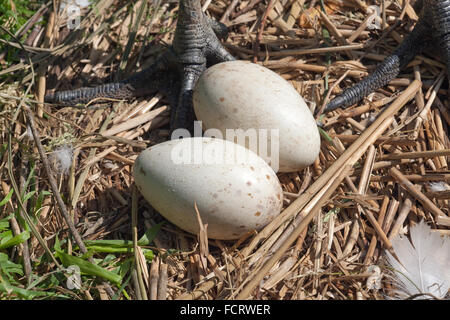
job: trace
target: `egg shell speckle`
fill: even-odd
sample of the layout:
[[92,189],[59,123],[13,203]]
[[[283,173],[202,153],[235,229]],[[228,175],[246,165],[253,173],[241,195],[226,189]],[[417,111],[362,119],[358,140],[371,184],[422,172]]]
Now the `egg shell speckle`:
[[[298,171],[312,164],[318,156],[320,149],[320,135],[314,119],[309,109],[303,99],[291,84],[274,72],[264,67],[245,61],[231,61],[214,65],[205,71],[200,77],[194,90],[193,98],[194,110],[198,119],[202,121],[205,129],[215,128],[221,131],[224,139],[233,140],[226,137],[226,129],[240,129],[244,130],[253,129],[279,129],[279,163],[278,167],[272,166],[275,171],[286,172]],[[270,133],[268,133],[268,150],[271,145]],[[274,137],[274,146],[277,147],[277,143]],[[260,154],[263,158],[267,159],[264,154]]]
[[[207,231],[209,238],[228,240],[239,238],[249,231],[260,229],[273,220],[282,210],[283,196],[281,186],[276,175],[267,163],[253,152],[232,142],[219,139],[197,137],[168,141],[149,148],[143,151],[135,161],[134,170],[135,183],[143,196],[150,204],[168,220],[182,229],[194,234],[199,231],[198,223],[194,206],[195,201],[203,222],[208,224]],[[244,161],[234,161],[233,152],[245,155]],[[219,156],[215,159],[212,155]]]

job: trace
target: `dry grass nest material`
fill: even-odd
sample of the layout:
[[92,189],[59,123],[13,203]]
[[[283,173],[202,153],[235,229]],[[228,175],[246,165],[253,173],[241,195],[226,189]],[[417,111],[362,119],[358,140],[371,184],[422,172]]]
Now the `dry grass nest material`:
[[[224,45],[238,59],[254,61],[273,70],[289,81],[307,101],[312,111],[323,124],[321,153],[315,164],[299,172],[278,175],[285,193],[285,208],[279,218],[260,232],[250,234],[236,242],[199,240],[168,223],[164,224],[151,245],[156,257],[150,262],[143,258],[141,248],[136,249],[138,281],[131,281],[126,290],[131,298],[187,299],[385,299],[391,285],[383,277],[381,289],[369,284],[371,265],[377,265],[385,275],[384,251],[391,249],[391,240],[398,234],[406,234],[411,226],[423,219],[442,235],[450,235],[449,185],[450,117],[444,62],[432,51],[416,57],[397,79],[351,108],[322,115],[318,112],[328,99],[360,79],[393,50],[418,20],[410,1],[385,1],[379,29],[369,29],[370,5],[380,5],[381,1],[343,0],[328,1],[324,13],[318,1],[270,1],[271,8],[267,10],[267,2],[255,0],[202,0],[208,14],[229,26],[230,34]],[[173,41],[178,5],[176,1],[153,1],[151,7],[138,0],[133,6],[127,1],[101,0],[91,9],[84,9],[80,29],[68,31],[63,14],[56,14],[51,6],[37,14],[45,15],[49,23],[39,25],[34,21],[22,53],[22,61],[0,71],[4,77],[0,85],[0,141],[3,149],[0,167],[0,199],[4,198],[13,187],[9,169],[20,187],[25,185],[39,192],[52,190],[45,166],[29,128],[31,115],[57,189],[41,198],[43,204],[35,223],[37,231],[51,248],[58,239],[70,238],[71,229],[54,194],[59,193],[69,215],[73,217],[74,227],[83,240],[140,238],[144,231],[164,220],[133,188],[132,165],[141,150],[169,139],[167,102],[161,94],[134,101],[112,102],[103,106],[93,104],[87,108],[57,107],[39,104],[46,89],[62,90],[107,82],[130,74],[151,64],[159,53]],[[104,293],[107,285],[100,281],[73,296],[78,299],[111,297]],[[33,235],[27,242],[28,259],[31,263],[45,251]],[[14,195],[9,206],[0,207],[0,219],[20,206]],[[32,166],[35,171],[32,184],[24,184]],[[35,272],[52,272],[52,262]],[[10,136],[12,144],[11,163],[6,148]],[[117,256],[118,261],[130,256],[125,254]],[[31,199],[23,205],[30,208]],[[54,157],[56,151],[63,157]]]

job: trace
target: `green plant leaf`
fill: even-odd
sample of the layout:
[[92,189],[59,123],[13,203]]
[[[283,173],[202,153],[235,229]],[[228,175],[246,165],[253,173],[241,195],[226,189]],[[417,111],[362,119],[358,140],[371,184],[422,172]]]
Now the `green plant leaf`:
[[143,236],[138,241],[138,245],[141,246],[150,245],[150,244],[155,238],[157,234],[161,228],[164,223],[164,221],[153,226],[147,230]]
[[[130,240],[86,240],[84,243],[89,251],[97,252],[112,253],[131,253],[133,248],[133,242]],[[138,246],[146,246],[151,244],[154,239],[164,223],[164,222],[151,226],[145,233],[138,241]],[[154,256],[152,251],[148,249],[143,249],[144,256],[149,260],[153,259]]]
[[4,206],[10,199],[13,193],[13,189],[10,190],[10,191],[2,201],[0,201],[0,207]]
[[9,229],[9,224],[8,219],[9,221],[10,217],[6,217],[8,218],[5,218],[1,220],[0,221],[0,231],[7,230]]
[[131,253],[132,251],[132,246],[116,247],[112,246],[98,245],[91,245],[85,247],[90,251],[96,252],[111,253]]
[[23,198],[22,202],[25,202],[29,200],[36,192],[37,191],[31,191],[27,193]]
[[319,127],[318,128],[320,135],[330,143],[334,142],[333,141],[333,140],[328,134],[326,131]]
[[62,264],[66,267],[73,265],[79,266],[81,272],[89,275],[101,277],[110,281],[118,285],[120,285],[122,278],[117,274],[107,270],[97,265],[91,263],[78,257],[73,256],[65,253],[59,250],[56,252],[56,256],[61,260]]
[[0,253],[0,277],[1,279],[1,275],[6,276],[9,280],[10,281],[15,282],[14,276],[12,275],[16,274],[20,276],[23,276],[23,270],[22,265],[14,263],[15,262],[10,261],[8,256],[4,253]]
[[8,240],[4,241],[2,240],[0,244],[0,249],[5,249],[16,245],[22,243],[28,239],[30,238],[30,233],[27,231],[25,231],[20,234],[10,238]]
[[132,248],[134,243],[130,240],[86,240],[84,242],[87,247],[97,247],[102,248],[100,247],[109,248]]
[[47,297],[68,298],[67,296],[62,295],[51,292],[38,291],[34,291],[25,289],[11,285],[5,281],[1,281],[3,282],[0,282],[0,292],[4,292],[10,295],[15,294],[22,298],[27,299],[33,299],[37,297],[43,297],[43,296]]
[[8,229],[5,229],[5,231],[0,232],[0,244],[4,243],[13,237],[13,235],[12,230]]

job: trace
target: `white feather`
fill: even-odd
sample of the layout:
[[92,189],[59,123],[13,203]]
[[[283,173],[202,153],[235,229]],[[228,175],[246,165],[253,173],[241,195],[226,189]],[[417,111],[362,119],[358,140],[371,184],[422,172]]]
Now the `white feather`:
[[68,144],[63,144],[65,145],[59,146],[56,150],[55,149],[51,155],[51,158],[55,169],[58,173],[67,174],[72,164],[73,156],[73,150],[72,146]]
[[[403,299],[418,294],[430,294],[438,298],[444,298],[450,288],[450,237],[443,238],[436,232],[432,232],[425,222],[422,221],[410,229],[411,243],[407,237],[397,236],[392,242],[393,248],[400,262],[395,259],[388,251],[387,258],[388,263],[394,270],[392,277],[395,288],[394,293],[396,298]],[[428,299],[431,297],[422,295],[417,298],[421,299]]]
[[429,183],[429,187],[431,192],[441,192],[445,191],[450,190],[450,186],[448,184],[443,181],[438,181],[436,182],[431,182]]

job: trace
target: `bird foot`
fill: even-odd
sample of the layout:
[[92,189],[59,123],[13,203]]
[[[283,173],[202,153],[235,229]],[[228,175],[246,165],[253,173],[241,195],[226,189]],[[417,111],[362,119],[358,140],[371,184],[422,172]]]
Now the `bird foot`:
[[[171,131],[178,128],[185,128],[192,131],[195,117],[192,106],[192,93],[198,78],[207,66],[222,62],[236,59],[223,47],[218,38],[226,38],[227,34],[226,26],[207,17],[201,10],[200,0],[179,0],[179,6],[178,19],[173,44],[156,62],[146,69],[120,82],[106,84],[96,87],[57,92],[46,96],[44,101],[65,105],[85,104],[94,99],[128,99],[153,93],[157,91],[169,92],[177,96],[177,102],[171,104],[171,119],[170,123]],[[174,76],[181,80],[181,84],[177,86]]]

